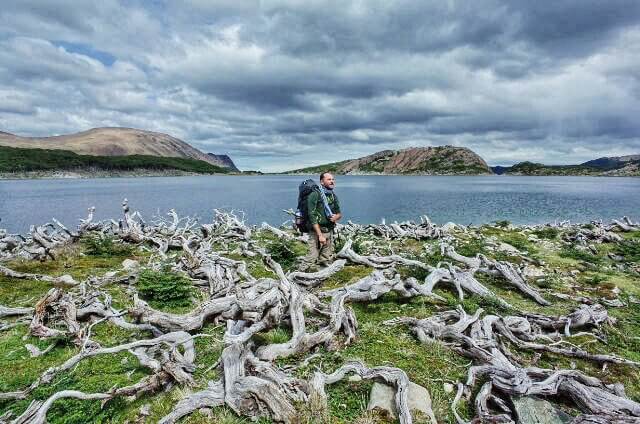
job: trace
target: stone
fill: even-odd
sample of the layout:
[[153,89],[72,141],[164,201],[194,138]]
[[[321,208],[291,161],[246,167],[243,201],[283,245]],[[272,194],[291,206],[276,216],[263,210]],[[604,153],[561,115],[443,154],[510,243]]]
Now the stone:
[[446,222],[441,228],[442,231],[446,233],[449,233],[456,230],[457,226],[455,223],[451,222]]
[[124,270],[132,270],[137,269],[140,265],[138,261],[129,259],[125,259],[122,263],[122,266]]
[[[397,412],[395,404],[395,397],[396,391],[394,387],[375,382],[372,388],[367,410],[372,410],[378,408],[389,413],[393,418],[397,418]],[[427,389],[421,386],[411,382],[409,386],[408,403],[410,411],[417,411],[429,419],[432,424],[438,424],[432,410],[432,404],[430,395]]]
[[517,418],[518,424],[562,424],[569,423],[572,417],[555,407],[548,401],[535,397],[513,397],[512,399]]
[[539,268],[531,265],[526,265],[522,270],[523,276],[528,279],[533,278],[544,277],[545,275],[542,269]]
[[449,394],[454,392],[454,385],[450,383],[444,383],[443,385],[445,393]]
[[67,274],[60,276],[59,279],[62,283],[71,285],[76,284],[76,282],[72,276]]
[[139,410],[139,414],[142,416],[150,416],[151,414],[151,405],[149,404],[145,404],[141,406]]
[[358,382],[362,380],[362,379],[363,378],[356,374],[355,374],[348,377],[348,381],[353,382]]
[[521,253],[518,249],[511,245],[507,243],[502,242],[497,246],[497,250],[504,253],[511,254],[521,254]]

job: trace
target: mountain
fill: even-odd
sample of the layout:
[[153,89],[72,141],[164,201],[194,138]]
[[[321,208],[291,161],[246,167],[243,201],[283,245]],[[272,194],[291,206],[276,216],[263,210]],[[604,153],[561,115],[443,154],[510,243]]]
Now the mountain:
[[561,175],[621,176],[640,176],[640,155],[629,155],[617,157],[603,157],[575,165],[547,165],[540,163],[535,163],[527,161],[519,163],[509,167],[499,166],[495,166],[491,168],[495,174],[544,176]]
[[232,160],[228,155],[219,155],[211,153],[207,153],[207,155],[211,157],[215,160],[219,162],[223,167],[229,168],[230,171],[235,172],[240,172],[240,171],[236,166]]
[[218,166],[229,167],[222,161],[215,156],[210,156],[193,147],[181,140],[166,134],[129,128],[104,127],[67,135],[47,137],[23,137],[0,131],[0,146],[35,149],[64,150],[73,152],[80,155],[103,156],[124,156],[137,155],[196,159]]
[[587,166],[602,169],[608,170],[621,168],[631,163],[640,161],[640,155],[625,155],[627,156],[611,157],[603,157],[593,160],[585,162],[580,165]]
[[222,174],[229,173],[230,169],[192,158],[151,156],[147,155],[106,156],[88,155],[79,155],[71,151],[56,149],[31,149],[0,146],[0,178],[32,178],[65,177],[70,178],[124,176],[158,176],[204,174]]
[[316,173],[328,171],[338,174],[384,174],[388,175],[401,174],[436,175],[463,175],[492,174],[491,170],[481,157],[468,148],[449,146],[439,146],[435,147],[415,147],[399,150],[385,150],[364,157],[294,170],[288,173]]

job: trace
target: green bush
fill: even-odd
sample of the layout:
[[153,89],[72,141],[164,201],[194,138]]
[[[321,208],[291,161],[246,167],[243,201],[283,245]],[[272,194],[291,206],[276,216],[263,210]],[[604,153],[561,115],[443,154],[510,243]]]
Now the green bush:
[[564,258],[568,258],[586,262],[594,264],[598,264],[602,263],[602,258],[598,256],[592,254],[586,251],[580,250],[574,247],[565,247],[560,251],[559,256]]
[[560,233],[560,230],[556,228],[552,227],[543,227],[545,228],[535,230],[533,232],[538,238],[545,239],[553,240],[557,238]]
[[134,247],[130,245],[115,241],[112,237],[101,235],[93,235],[82,238],[81,241],[85,248],[85,254],[90,256],[99,257],[124,256],[131,256],[134,251]]
[[293,250],[287,243],[279,239],[272,242],[267,245],[267,251],[271,257],[283,267],[283,269],[287,269],[293,266],[300,255]]
[[510,221],[506,220],[499,220],[495,222],[495,225],[500,228],[507,228],[511,223]]
[[529,251],[533,250],[532,245],[523,234],[513,232],[505,235],[501,237],[502,241],[512,246],[521,251]]
[[624,258],[625,261],[630,262],[640,262],[640,241],[636,240],[626,240],[619,243],[617,248],[616,253]]
[[160,271],[156,271],[148,269],[143,270],[139,275],[137,286],[139,292],[145,300],[160,303],[167,306],[188,306],[191,302],[191,296],[193,292],[193,287],[189,279],[182,275],[172,272],[165,268]]

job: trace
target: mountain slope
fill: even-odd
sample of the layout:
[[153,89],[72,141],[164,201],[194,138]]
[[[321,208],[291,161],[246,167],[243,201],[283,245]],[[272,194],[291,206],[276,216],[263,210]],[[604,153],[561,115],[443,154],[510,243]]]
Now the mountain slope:
[[97,172],[107,172],[116,175],[122,172],[153,172],[172,171],[185,173],[206,174],[230,173],[228,168],[218,166],[192,158],[163,157],[144,155],[111,156],[79,155],[73,152],[64,150],[36,149],[29,149],[0,146],[0,174],[32,173],[37,172],[42,173],[67,171],[78,172],[82,174],[91,174]]
[[509,167],[499,166],[491,167],[496,174],[540,176],[550,176],[561,175],[565,176],[574,175],[607,176],[640,176],[640,155],[628,155],[617,157],[603,157],[585,162],[577,165],[546,165],[541,163],[521,162]]
[[361,158],[294,170],[290,173],[317,173],[325,170],[340,174],[406,174],[435,175],[462,175],[491,174],[492,172],[484,160],[468,148],[448,146],[439,146],[435,147],[418,147],[399,150],[385,150]]
[[640,162],[640,155],[626,155],[628,156],[610,157],[603,157],[593,160],[585,162],[580,165],[586,166],[608,170],[621,168],[631,163],[636,162]]
[[215,160],[219,162],[221,165],[226,167],[230,170],[234,172],[240,172],[240,171],[236,166],[232,160],[228,155],[219,155],[211,153],[207,153],[207,155],[211,157]]
[[227,167],[224,162],[217,158],[208,155],[193,147],[181,140],[166,134],[128,128],[97,128],[82,132],[66,135],[40,138],[34,137],[22,137],[0,131],[0,146],[60,150],[67,150],[81,155],[104,156],[122,156],[137,155],[188,158],[204,161],[213,165]]

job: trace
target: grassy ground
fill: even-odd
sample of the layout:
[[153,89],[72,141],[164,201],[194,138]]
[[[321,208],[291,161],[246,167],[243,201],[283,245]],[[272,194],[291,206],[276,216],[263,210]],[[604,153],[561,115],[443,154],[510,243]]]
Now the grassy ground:
[[[620,289],[620,297],[628,306],[623,308],[609,308],[610,315],[617,319],[617,325],[604,329],[607,344],[584,337],[571,338],[572,342],[594,352],[605,352],[640,361],[640,304],[630,302],[640,296],[640,277],[630,269],[636,264],[638,236],[625,234],[625,243],[597,245],[597,254],[586,254],[563,245],[559,234],[554,231],[523,232],[506,225],[485,226],[469,232],[457,234],[456,250],[469,257],[481,253],[493,258],[519,262],[519,256],[496,251],[493,245],[507,243],[547,265],[545,280],[535,282],[545,297],[553,302],[551,306],[542,307],[515,291],[499,278],[478,275],[480,280],[514,307],[508,310],[496,302],[469,297],[462,303],[469,314],[481,306],[488,313],[513,314],[523,311],[539,312],[551,315],[567,314],[578,305],[575,301],[556,299],[549,292],[555,291],[574,296],[608,297]],[[299,377],[309,378],[315,370],[332,371],[348,360],[359,359],[369,366],[390,365],[404,369],[412,381],[427,388],[431,394],[434,411],[439,422],[454,422],[450,407],[455,394],[444,387],[465,379],[469,362],[441,343],[422,344],[404,327],[387,327],[382,322],[398,316],[428,317],[435,312],[454,308],[458,302],[453,291],[438,288],[437,293],[447,299],[443,304],[420,298],[404,299],[390,293],[375,301],[352,305],[358,320],[358,339],[352,344],[336,351],[319,350],[320,355],[297,371]],[[115,399],[102,406],[99,401],[59,400],[47,415],[49,423],[135,422],[142,406],[149,405],[148,422],[154,422],[167,413],[188,392],[204,388],[209,380],[218,378],[218,371],[211,367],[221,355],[223,327],[210,322],[201,332],[210,336],[196,339],[196,388],[175,387],[167,392],[142,397],[134,401]],[[34,399],[43,399],[62,389],[76,389],[86,392],[103,391],[135,383],[148,373],[130,353],[91,358],[38,389],[27,399],[15,402],[0,402],[0,415],[8,410],[19,414]],[[0,392],[24,389],[47,368],[61,363],[78,351],[78,347],[62,340],[56,342],[55,348],[42,357],[30,358],[24,346],[29,343],[44,349],[52,343],[27,336],[26,324],[0,332]],[[39,262],[14,261],[5,265],[19,271],[41,273],[54,276],[69,274],[78,280],[119,268],[122,261],[129,258],[144,262],[148,254],[141,250],[113,250],[113,254],[91,254],[91,245],[83,242],[64,248],[55,261]],[[371,382],[346,380],[327,388],[332,423],[379,422],[381,417],[371,416],[366,410]],[[578,368],[609,383],[622,382],[630,398],[640,402],[640,372],[628,366],[611,365],[603,369],[585,361],[572,360],[545,353],[536,365],[553,368]],[[0,277],[0,306],[31,306],[51,288],[51,284]],[[434,265],[443,260],[436,243],[406,240],[380,243],[380,254],[396,253]],[[284,265],[285,270],[294,269],[297,258],[307,252],[301,243],[284,243],[267,232],[258,232],[255,239]],[[94,327],[94,339],[106,347],[136,339],[140,334],[123,330],[108,323],[101,323]],[[187,423],[217,422],[230,424],[249,423],[225,407],[193,414],[180,422]],[[324,283],[320,290],[348,285],[371,273],[372,269],[357,265],[347,265]],[[282,327],[256,335],[257,344],[287,341],[291,334],[289,328]],[[109,286],[116,308],[126,308],[132,305],[125,286]],[[256,277],[274,276],[258,259],[227,255],[247,262],[249,271]],[[163,309],[182,313],[192,309],[205,295],[196,293],[190,296],[187,303],[166,305]],[[399,272],[405,277],[425,278],[424,271],[400,267]],[[462,415],[471,419],[473,406],[463,401],[459,408]],[[614,253],[623,257],[627,264],[621,270],[608,253]],[[283,366],[296,363],[302,358],[288,358],[278,363]],[[358,248],[365,253],[372,247],[361,239]],[[528,360],[534,357],[525,351],[522,356]]]

